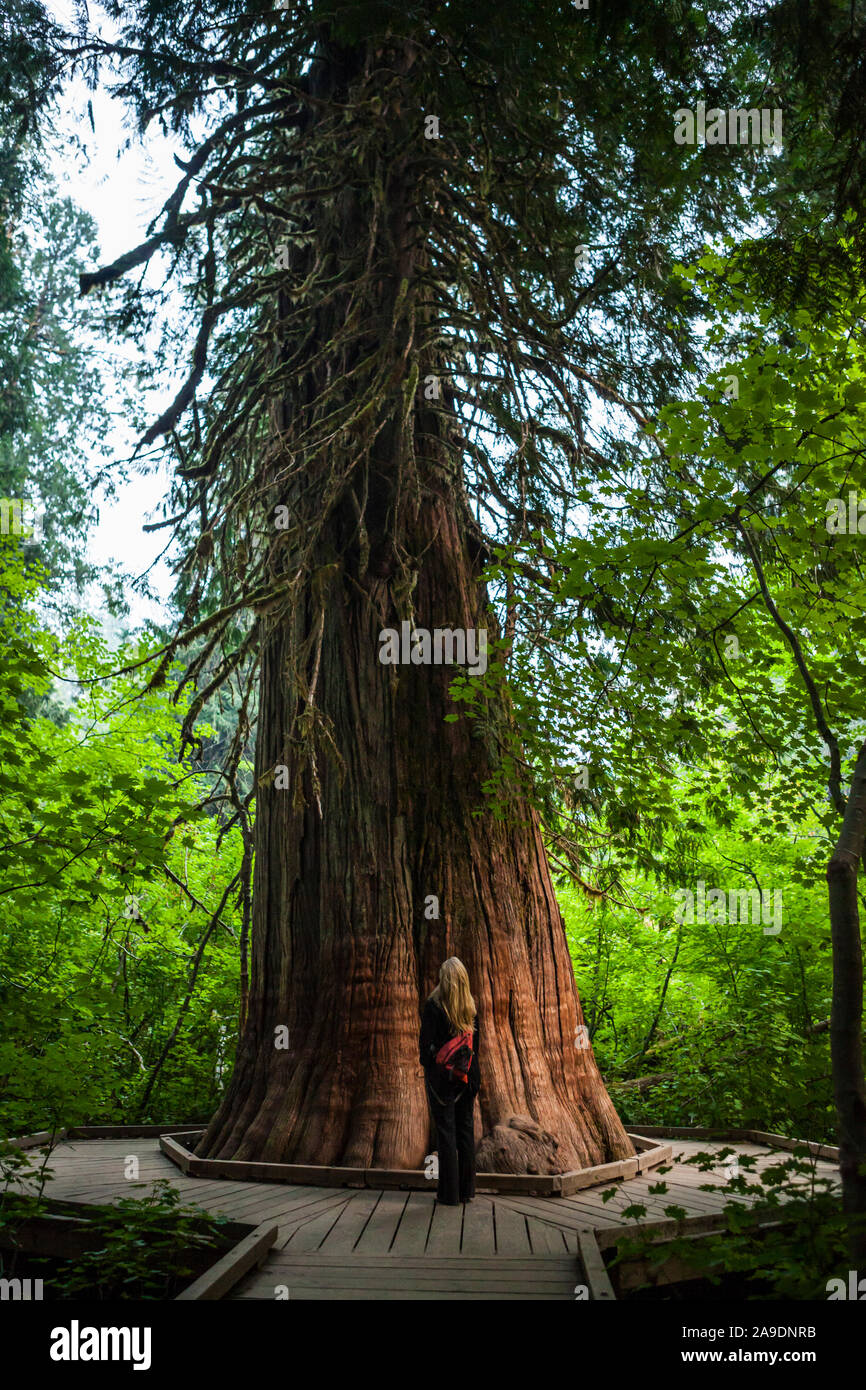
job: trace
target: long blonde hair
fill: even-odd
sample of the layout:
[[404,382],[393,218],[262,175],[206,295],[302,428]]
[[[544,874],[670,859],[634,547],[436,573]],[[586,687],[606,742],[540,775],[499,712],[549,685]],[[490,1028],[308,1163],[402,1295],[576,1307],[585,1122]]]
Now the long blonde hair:
[[470,984],[468,974],[464,965],[457,957],[450,957],[441,965],[439,973],[439,984],[430,996],[439,1002],[450,1022],[458,1033],[471,1030],[476,1016],[476,1006],[470,990]]

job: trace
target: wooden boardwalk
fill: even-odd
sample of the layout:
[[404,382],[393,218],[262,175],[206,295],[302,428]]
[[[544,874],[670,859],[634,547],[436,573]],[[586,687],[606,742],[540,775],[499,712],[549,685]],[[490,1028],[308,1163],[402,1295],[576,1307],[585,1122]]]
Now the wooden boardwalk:
[[[726,1161],[710,1174],[683,1163],[694,1152],[736,1148],[738,1155],[759,1154],[758,1170],[789,1156],[754,1143],[674,1139],[674,1160],[666,1174],[651,1171],[636,1178],[558,1198],[480,1194],[465,1207],[439,1207],[434,1192],[382,1191],[204,1179],[185,1176],[160,1150],[157,1138],[67,1140],[56,1147],[48,1162],[55,1175],[47,1185],[47,1196],[76,1202],[109,1203],[123,1196],[141,1196],[155,1179],[167,1179],[187,1203],[244,1222],[274,1221],[280,1234],[264,1265],[245,1276],[228,1297],[249,1300],[397,1299],[574,1299],[584,1276],[579,1254],[579,1232],[636,1224],[637,1217],[625,1210],[638,1203],[647,1209],[640,1221],[664,1221],[666,1206],[676,1205],[692,1216],[718,1214],[734,1193],[700,1191],[700,1184],[724,1182]],[[815,1176],[839,1179],[835,1163],[813,1159]],[[137,1180],[126,1178],[133,1156],[138,1162]],[[602,1193],[614,1187],[616,1195],[604,1202]],[[664,1182],[666,1193],[649,1191]]]

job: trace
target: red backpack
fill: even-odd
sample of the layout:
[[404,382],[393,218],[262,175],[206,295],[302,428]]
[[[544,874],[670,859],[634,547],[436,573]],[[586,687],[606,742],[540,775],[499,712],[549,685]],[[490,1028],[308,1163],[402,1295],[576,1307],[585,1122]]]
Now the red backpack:
[[468,1074],[471,1066],[473,1054],[473,1030],[468,1030],[448,1040],[436,1054],[435,1061],[444,1067],[449,1080],[464,1084],[468,1084]]

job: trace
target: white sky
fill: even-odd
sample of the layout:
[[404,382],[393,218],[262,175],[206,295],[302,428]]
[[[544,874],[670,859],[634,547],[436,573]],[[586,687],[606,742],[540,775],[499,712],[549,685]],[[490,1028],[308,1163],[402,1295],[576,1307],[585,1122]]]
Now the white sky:
[[[56,128],[59,139],[51,166],[61,193],[70,197],[95,219],[104,263],[135,247],[147,234],[147,225],[182,176],[173,159],[173,153],[186,154],[182,146],[162,137],[155,126],[144,147],[134,135],[129,148],[125,148],[133,129],[123,126],[128,117],[125,105],[100,90],[91,93],[80,78],[73,79],[60,99]],[[133,475],[111,503],[98,495],[99,523],[90,536],[86,555],[95,563],[118,561],[125,572],[136,576],[145,571],[166,544],[170,531],[143,532],[142,522],[159,519],[156,510],[169,485],[165,468],[144,476]],[[166,600],[174,584],[170,568],[163,560],[151,573],[150,581],[155,591]],[[133,621],[166,616],[161,606],[129,594]],[[130,457],[137,438],[129,429],[119,428],[110,441],[116,458]],[[46,8],[57,21],[71,25],[74,21],[73,6],[60,0],[48,0]],[[154,416],[172,399],[180,381],[172,381],[164,393],[153,397]],[[79,154],[61,142],[73,130],[86,145],[86,154]],[[94,5],[90,7],[91,20],[108,38],[113,30]],[[95,133],[91,130],[87,102],[92,101]]]

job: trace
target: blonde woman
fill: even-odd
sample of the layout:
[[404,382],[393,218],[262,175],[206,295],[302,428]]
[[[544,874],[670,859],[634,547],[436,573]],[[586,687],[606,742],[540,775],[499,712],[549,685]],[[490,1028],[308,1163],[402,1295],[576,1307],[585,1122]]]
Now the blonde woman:
[[440,967],[438,985],[425,1002],[420,1035],[420,1060],[424,1069],[428,1100],[436,1129],[438,1160],[438,1178],[437,1199],[440,1204],[454,1206],[473,1200],[475,1187],[474,1103],[480,1084],[478,1018],[466,969],[458,957],[450,957]]

